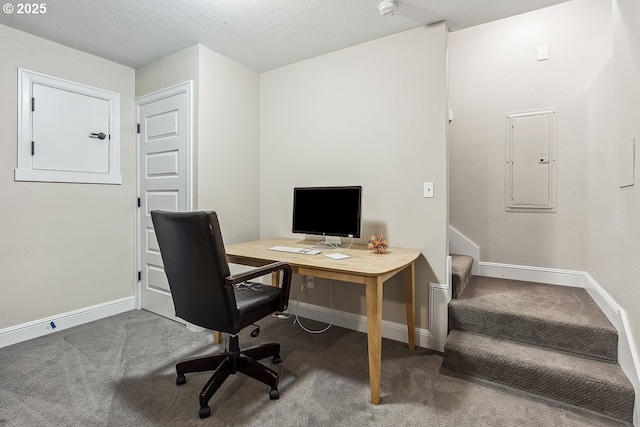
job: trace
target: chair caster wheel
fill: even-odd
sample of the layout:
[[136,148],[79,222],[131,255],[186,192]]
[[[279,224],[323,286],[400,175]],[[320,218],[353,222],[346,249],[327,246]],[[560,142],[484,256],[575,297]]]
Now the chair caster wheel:
[[273,364],[280,364],[282,361],[281,357],[279,356],[281,355],[277,355],[273,357]]
[[211,413],[210,407],[208,406],[204,407],[201,407],[199,411],[199,418],[201,418],[201,419],[209,417]]
[[181,375],[179,374],[176,379],[176,385],[181,385],[186,383],[186,379],[184,375]]
[[269,394],[270,400],[278,400],[280,394],[278,389],[274,388],[270,390]]

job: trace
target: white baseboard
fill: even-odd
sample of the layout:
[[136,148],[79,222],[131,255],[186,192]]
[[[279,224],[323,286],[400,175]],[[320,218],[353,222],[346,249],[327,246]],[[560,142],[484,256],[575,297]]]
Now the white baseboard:
[[0,330],[0,348],[69,328],[124,312],[135,309],[135,296],[124,298],[65,313],[10,327]]
[[428,348],[438,351],[443,352],[448,336],[448,304],[451,299],[450,272],[450,257],[447,257],[448,271],[449,271],[447,283],[443,284],[439,284],[429,283],[429,330],[431,337]]
[[[365,333],[367,332],[367,321],[366,316],[337,310],[333,310],[329,308],[301,302],[299,304],[295,303],[291,303],[288,308],[288,312],[293,315],[297,314],[302,317],[318,321],[332,324],[340,327]],[[382,320],[382,337],[401,342],[407,343],[407,327],[405,323],[398,323]],[[418,346],[428,348],[435,348],[434,338],[430,331],[425,329],[416,328],[415,332],[416,344]]]
[[630,330],[626,313],[615,301],[589,274],[584,272],[585,288],[593,299],[617,330],[619,338],[618,343],[618,363],[633,385],[635,392],[634,417],[634,425],[640,426],[640,379],[638,375],[640,371],[640,365],[636,346],[632,336],[629,333]]
[[584,287],[584,272],[580,271],[545,268],[538,267],[506,264],[487,262],[480,262],[480,276],[492,277],[526,281],[541,283],[552,284],[576,287]]
[[640,364],[636,346],[629,328],[626,313],[604,289],[587,273],[583,271],[564,270],[526,266],[480,262],[480,276],[503,278],[540,283],[569,286],[584,288],[618,331],[618,363],[633,385],[635,392],[634,419],[634,425],[640,426],[640,380],[638,374],[640,370]]
[[584,287],[612,323],[618,328],[621,318],[620,308],[614,300],[608,294],[586,271],[584,274]]

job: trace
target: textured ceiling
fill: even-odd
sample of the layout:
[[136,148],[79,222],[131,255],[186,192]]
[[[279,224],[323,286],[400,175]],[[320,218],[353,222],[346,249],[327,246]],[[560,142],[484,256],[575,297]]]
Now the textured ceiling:
[[[205,46],[253,69],[261,72],[391,34],[446,19],[449,28],[453,31],[560,3],[567,0],[400,0],[399,9],[394,16],[380,16],[378,9],[379,0],[48,0],[46,4],[46,14],[34,15],[0,13],[0,23],[131,67],[136,68],[198,43]],[[3,4],[9,3],[13,0],[4,0]]]

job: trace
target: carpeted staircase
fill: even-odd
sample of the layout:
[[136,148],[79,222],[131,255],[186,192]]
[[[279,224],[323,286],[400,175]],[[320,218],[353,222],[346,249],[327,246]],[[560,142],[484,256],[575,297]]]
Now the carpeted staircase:
[[631,423],[633,415],[634,388],[617,363],[617,331],[584,289],[468,275],[456,272],[455,265],[468,264],[468,260],[458,259],[454,257],[452,264],[453,275],[459,274],[460,284],[453,277],[455,298],[449,303],[449,323],[450,333],[445,348],[444,368],[466,375],[481,378]]

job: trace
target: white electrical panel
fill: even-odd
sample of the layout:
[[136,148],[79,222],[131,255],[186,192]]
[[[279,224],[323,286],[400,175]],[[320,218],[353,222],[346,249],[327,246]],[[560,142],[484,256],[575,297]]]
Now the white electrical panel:
[[557,113],[555,109],[542,110],[510,113],[506,117],[506,211],[547,212],[556,212],[556,127]]

